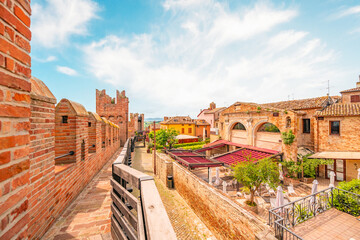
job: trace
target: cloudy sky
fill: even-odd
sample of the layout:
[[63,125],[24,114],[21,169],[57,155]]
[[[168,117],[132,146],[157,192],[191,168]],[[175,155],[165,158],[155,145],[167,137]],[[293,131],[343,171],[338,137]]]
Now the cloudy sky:
[[110,96],[115,96],[115,89],[125,90],[130,100],[130,112],[142,112],[147,117],[159,117],[177,115],[189,115],[194,117],[213,100],[219,106],[228,106],[237,101],[247,101],[260,103],[327,95],[327,81],[330,80],[330,94],[335,95],[342,90],[354,87],[360,73],[360,4],[358,0],[286,1],[262,0],[258,1],[232,0],[225,1],[203,0],[32,0],[32,74],[45,82],[58,100],[68,98],[84,105],[88,110],[95,111],[95,89],[105,89]]

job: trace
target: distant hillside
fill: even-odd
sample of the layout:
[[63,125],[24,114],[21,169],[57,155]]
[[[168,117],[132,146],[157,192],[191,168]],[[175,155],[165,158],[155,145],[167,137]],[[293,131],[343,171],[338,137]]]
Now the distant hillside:
[[162,118],[145,118],[145,122],[146,122],[153,121],[151,122],[156,121],[161,121],[164,119]]

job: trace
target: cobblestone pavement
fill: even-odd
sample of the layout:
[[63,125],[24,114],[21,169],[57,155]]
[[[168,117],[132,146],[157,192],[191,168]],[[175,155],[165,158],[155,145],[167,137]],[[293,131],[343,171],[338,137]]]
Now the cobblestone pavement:
[[121,149],[116,153],[115,153],[113,158],[109,160],[96,176],[91,181],[65,211],[44,236],[42,239],[52,240],[78,239],[83,240],[112,240],[110,232],[110,208],[111,200],[110,193],[111,187],[110,183],[111,173],[111,165],[115,158],[120,153]]
[[[183,240],[187,239],[191,240],[204,239],[216,239],[211,232],[201,220],[197,216],[190,207],[180,195],[177,191],[172,189],[168,189],[159,179],[155,178],[156,185],[166,210],[176,234],[178,239]],[[133,168],[145,172],[146,174],[153,175],[152,155],[147,153],[145,148],[135,148],[135,153],[133,161]]]

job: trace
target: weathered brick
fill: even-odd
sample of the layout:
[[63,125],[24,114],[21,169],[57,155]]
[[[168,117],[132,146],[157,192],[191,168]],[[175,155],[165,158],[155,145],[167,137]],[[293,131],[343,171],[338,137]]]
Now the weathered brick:
[[4,104],[0,104],[0,116],[7,117],[30,117],[30,109],[26,107],[15,106],[13,105]]
[[30,27],[30,17],[25,14],[22,9],[17,6],[14,7],[14,12],[17,17],[27,26]]
[[0,71],[0,85],[15,89],[20,90],[26,91],[30,92],[31,86],[30,82],[20,78],[9,75]]
[[11,152],[9,151],[4,152],[0,153],[0,165],[3,164],[10,162],[11,156]]
[[0,35],[4,35],[5,31],[5,26],[4,25],[0,20]]
[[29,53],[30,53],[31,49],[31,47],[29,41],[25,40],[24,38],[17,34],[16,33],[15,42],[16,44],[23,49]]
[[8,70],[12,72],[14,71],[15,63],[14,65],[14,60],[8,57],[6,57],[5,60],[5,65]]
[[11,165],[11,166],[0,169],[0,182],[1,182],[10,178],[28,169],[29,169],[30,164],[30,160],[26,160],[19,163]]
[[0,51],[2,52],[10,55],[14,58],[26,65],[31,66],[31,59],[28,53],[26,53],[21,50],[6,40],[2,38],[0,38]]
[[29,40],[31,40],[31,33],[29,28],[19,20],[7,9],[2,5],[0,5],[0,15],[2,19],[10,25],[12,26]]
[[18,146],[26,145],[29,141],[29,135],[15,135],[17,136],[0,137],[0,150],[6,149]]
[[7,26],[5,26],[5,29],[4,36],[8,39],[13,42],[14,40],[14,30]]

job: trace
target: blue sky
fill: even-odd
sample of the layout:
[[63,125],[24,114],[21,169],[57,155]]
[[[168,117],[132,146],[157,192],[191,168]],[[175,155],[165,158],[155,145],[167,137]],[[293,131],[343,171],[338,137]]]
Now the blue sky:
[[213,100],[219,106],[228,106],[237,101],[260,102],[258,103],[313,97],[326,95],[327,80],[330,80],[330,94],[337,95],[342,90],[354,87],[360,73],[360,2],[348,0],[298,1],[265,1],[165,0],[159,1],[151,0],[32,0],[32,74],[45,82],[58,100],[68,98],[83,104],[89,111],[95,111],[95,89],[106,89],[108,94],[115,97],[115,89],[125,90],[130,101],[130,112],[144,113],[146,117],[159,117],[177,115],[189,115],[194,117]]

